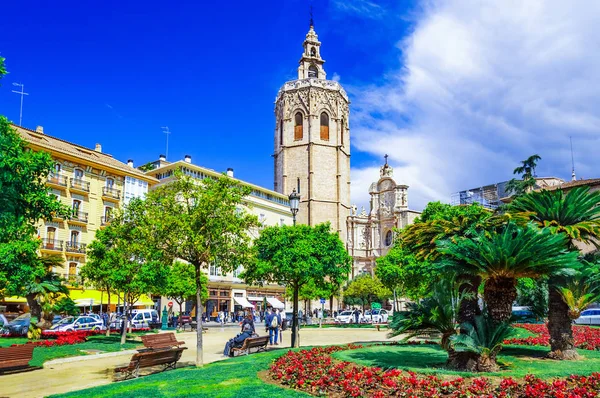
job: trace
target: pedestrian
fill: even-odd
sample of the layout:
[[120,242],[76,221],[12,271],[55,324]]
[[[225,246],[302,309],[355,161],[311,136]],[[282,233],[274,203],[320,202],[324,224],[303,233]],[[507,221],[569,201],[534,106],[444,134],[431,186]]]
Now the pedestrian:
[[241,322],[240,324],[243,332],[245,325],[249,324],[251,327],[251,331],[253,335],[256,334],[254,322],[253,317],[251,314],[248,314]]
[[279,328],[281,324],[281,319],[279,314],[273,313],[271,309],[267,309],[267,314],[265,318],[265,326],[269,333],[269,345],[278,345],[278,334]]
[[231,350],[232,348],[237,347],[242,347],[245,340],[248,338],[252,337],[251,328],[249,324],[245,324],[242,332],[235,337],[229,340],[226,344],[224,350],[223,355],[228,357],[233,356]]
[[173,324],[173,328],[177,329],[178,325],[178,313],[174,313],[172,320]]
[[358,324],[359,322],[359,314],[358,310],[355,310],[354,313],[355,323]]
[[282,334],[285,318],[282,318],[282,317],[278,309],[276,309],[275,312],[279,322],[278,330],[279,336],[279,342],[282,343]]

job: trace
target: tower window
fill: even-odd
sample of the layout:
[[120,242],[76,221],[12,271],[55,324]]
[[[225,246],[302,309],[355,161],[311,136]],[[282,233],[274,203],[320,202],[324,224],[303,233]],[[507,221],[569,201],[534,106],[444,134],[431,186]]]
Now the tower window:
[[315,47],[312,47],[311,50],[311,54],[310,52],[311,57],[316,57],[316,51]]
[[279,132],[280,134],[280,145],[283,145],[283,120],[280,120]]
[[317,78],[318,76],[318,71],[317,67],[313,64],[314,65],[310,65],[308,69],[308,77],[311,78]]
[[295,140],[302,140],[303,136],[303,116],[301,112],[297,112],[295,115],[294,139]]
[[329,117],[327,113],[323,112],[320,117],[320,136],[321,140],[329,140]]

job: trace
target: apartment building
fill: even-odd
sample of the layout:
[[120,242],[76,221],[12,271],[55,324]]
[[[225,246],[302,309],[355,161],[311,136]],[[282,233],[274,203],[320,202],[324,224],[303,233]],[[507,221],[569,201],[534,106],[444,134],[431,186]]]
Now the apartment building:
[[[268,305],[277,308],[283,308],[285,287],[277,285],[266,285],[262,287],[246,285],[239,276],[243,270],[243,265],[231,273],[224,273],[217,265],[210,265],[206,271],[209,281],[209,298],[204,310],[212,317],[216,317],[219,311],[229,313],[252,308],[258,309],[266,300]],[[233,169],[227,169],[227,175],[242,184],[251,188],[251,194],[246,198],[249,205],[245,210],[257,216],[262,226],[285,225],[291,225],[293,221],[290,210],[288,196],[238,179],[234,178]],[[190,156],[185,156],[184,160],[173,162],[168,162],[163,154],[158,160],[147,164],[141,167],[149,175],[160,182],[152,188],[167,184],[173,180],[175,171],[179,169],[186,175],[201,180],[207,178],[215,178],[221,176],[220,172],[193,164]],[[249,232],[255,239],[259,236],[259,230]],[[168,298],[162,298],[161,308],[169,302]],[[191,311],[191,302],[185,306],[187,311]]]

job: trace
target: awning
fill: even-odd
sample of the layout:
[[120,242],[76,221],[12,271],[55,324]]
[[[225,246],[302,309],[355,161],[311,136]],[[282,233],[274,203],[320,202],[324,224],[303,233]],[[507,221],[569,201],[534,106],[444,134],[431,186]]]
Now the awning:
[[283,303],[276,298],[267,298],[267,301],[273,308],[277,308],[282,309],[286,306]]
[[11,297],[6,297],[2,300],[0,300],[0,302],[2,302],[14,304],[20,304],[27,303],[27,299],[23,297],[13,296],[9,296]]
[[[77,306],[96,306],[108,304],[108,293],[93,289],[82,290],[74,289],[70,291],[70,298],[75,302]],[[153,306],[154,304],[153,300],[146,295],[142,295],[132,306]],[[111,294],[111,305],[115,305],[118,303],[118,299],[115,294]]]
[[261,303],[264,299],[263,297],[249,296],[246,298],[250,301],[254,301],[258,302],[259,300]]
[[254,308],[254,306],[243,297],[235,297],[234,295],[234,300],[240,305],[244,308]]

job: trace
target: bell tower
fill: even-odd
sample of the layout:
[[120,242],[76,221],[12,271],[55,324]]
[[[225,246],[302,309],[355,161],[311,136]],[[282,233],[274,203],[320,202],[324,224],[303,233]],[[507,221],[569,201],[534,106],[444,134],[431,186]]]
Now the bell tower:
[[323,66],[325,62],[321,56],[321,46],[311,18],[311,23],[303,44],[303,50],[298,69],[298,79],[286,82],[279,90],[275,103],[274,158],[274,189],[278,192],[288,195],[295,189],[301,197],[297,219],[299,223],[314,225],[329,221],[333,231],[339,232],[341,240],[346,244],[346,220],[350,212],[350,153],[349,102],[347,94],[337,81],[326,80],[326,73]]

